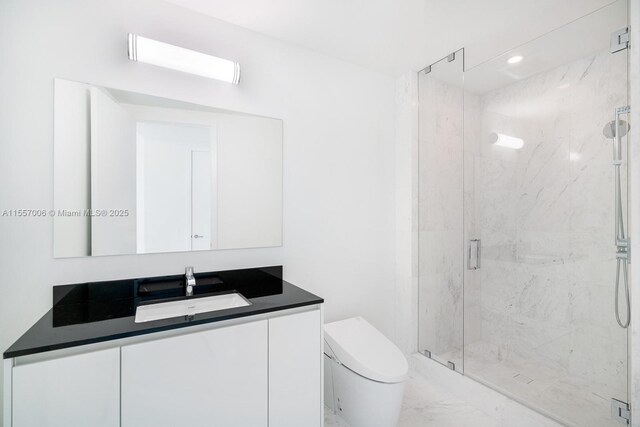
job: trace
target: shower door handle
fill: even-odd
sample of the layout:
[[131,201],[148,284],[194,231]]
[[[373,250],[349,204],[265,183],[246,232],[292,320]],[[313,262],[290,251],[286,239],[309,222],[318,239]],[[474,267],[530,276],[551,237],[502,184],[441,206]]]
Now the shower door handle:
[[[476,270],[480,269],[481,265],[481,239],[470,239],[468,244],[467,261],[467,270]],[[475,261],[472,264],[472,259]]]

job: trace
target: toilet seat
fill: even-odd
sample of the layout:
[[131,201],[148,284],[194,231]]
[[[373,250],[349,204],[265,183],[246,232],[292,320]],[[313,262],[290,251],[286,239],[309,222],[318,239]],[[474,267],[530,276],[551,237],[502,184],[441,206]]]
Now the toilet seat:
[[386,383],[398,383],[405,380],[408,372],[408,364],[402,352],[386,337],[361,317],[357,317],[325,324],[324,331],[325,346],[329,346],[330,354],[340,363],[361,376],[376,381]]

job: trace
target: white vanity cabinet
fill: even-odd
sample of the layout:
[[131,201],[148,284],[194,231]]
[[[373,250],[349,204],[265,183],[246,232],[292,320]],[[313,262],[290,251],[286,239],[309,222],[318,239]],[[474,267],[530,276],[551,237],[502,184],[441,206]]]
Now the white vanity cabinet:
[[321,427],[323,422],[322,399],[322,312],[320,304],[154,333],[91,345],[5,360],[4,391],[4,427],[148,427],[202,426],[241,427]]
[[122,347],[122,427],[228,426],[249,427],[267,427],[267,362],[267,320],[257,321],[162,339]]
[[84,426],[101,427],[116,427],[120,425],[120,352],[118,347],[102,350],[39,361],[19,363],[12,367],[12,427],[80,427]]
[[322,397],[322,339],[322,323],[320,309],[300,313],[276,317],[269,319],[269,427],[320,427],[323,418]]

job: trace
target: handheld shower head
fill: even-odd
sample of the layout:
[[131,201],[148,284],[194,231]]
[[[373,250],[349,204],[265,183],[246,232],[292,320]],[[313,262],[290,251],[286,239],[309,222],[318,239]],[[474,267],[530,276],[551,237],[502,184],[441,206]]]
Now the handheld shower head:
[[[608,139],[614,139],[616,136],[615,125],[615,121],[610,121],[604,126],[603,131],[603,135]],[[620,137],[624,137],[628,132],[630,130],[630,126],[627,122],[623,120],[619,120],[618,129],[620,133]]]

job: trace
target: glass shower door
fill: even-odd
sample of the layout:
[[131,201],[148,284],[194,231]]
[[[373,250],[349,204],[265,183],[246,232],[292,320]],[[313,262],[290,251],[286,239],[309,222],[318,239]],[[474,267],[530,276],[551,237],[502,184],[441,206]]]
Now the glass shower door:
[[462,124],[463,112],[463,51],[460,50],[419,72],[419,255],[419,350],[424,354],[456,371],[462,372],[463,332],[463,224],[463,134]]
[[[464,352],[465,374],[494,388],[566,424],[584,427],[620,426],[611,414],[612,398],[627,403],[627,331],[616,323],[614,305],[616,266],[616,248],[614,244],[615,176],[612,161],[613,142],[611,122],[617,108],[627,106],[627,49],[615,50],[610,36],[627,26],[627,2],[621,0],[465,72],[464,115],[465,188],[466,244],[475,252],[475,239],[481,240],[481,268],[465,270],[465,323]],[[621,178],[622,212],[626,212],[626,124],[619,123],[622,152]],[[622,321],[627,315],[622,277],[619,304]]]

